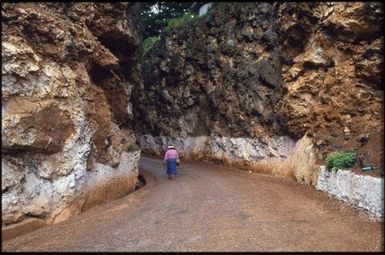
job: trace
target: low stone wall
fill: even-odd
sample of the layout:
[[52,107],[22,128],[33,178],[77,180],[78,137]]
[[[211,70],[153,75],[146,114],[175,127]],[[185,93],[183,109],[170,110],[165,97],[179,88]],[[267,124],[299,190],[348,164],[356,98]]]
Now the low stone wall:
[[384,217],[384,182],[383,178],[358,175],[348,170],[328,171],[325,166],[321,166],[320,169],[316,186],[316,189],[323,191],[339,199],[350,203],[351,204],[367,210],[378,217]]

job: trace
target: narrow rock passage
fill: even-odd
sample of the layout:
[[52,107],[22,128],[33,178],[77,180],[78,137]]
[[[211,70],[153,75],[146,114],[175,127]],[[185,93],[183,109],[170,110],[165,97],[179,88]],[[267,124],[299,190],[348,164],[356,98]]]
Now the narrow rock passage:
[[147,185],[134,193],[106,204],[92,208],[80,215],[58,224],[46,227],[17,238],[3,242],[3,251],[378,251],[383,249],[382,222],[370,219],[367,215],[308,186],[302,185],[291,180],[266,175],[254,174],[212,164],[188,161],[182,162],[176,181],[168,180],[162,168],[162,161],[158,158],[143,156],[140,163],[140,168],[146,180]]

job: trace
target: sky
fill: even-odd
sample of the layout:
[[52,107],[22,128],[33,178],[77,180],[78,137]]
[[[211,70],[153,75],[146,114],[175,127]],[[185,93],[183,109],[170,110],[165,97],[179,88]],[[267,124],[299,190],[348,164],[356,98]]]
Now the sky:
[[156,15],[159,11],[159,9],[157,4],[156,4],[152,6],[151,7],[151,12],[155,13]]

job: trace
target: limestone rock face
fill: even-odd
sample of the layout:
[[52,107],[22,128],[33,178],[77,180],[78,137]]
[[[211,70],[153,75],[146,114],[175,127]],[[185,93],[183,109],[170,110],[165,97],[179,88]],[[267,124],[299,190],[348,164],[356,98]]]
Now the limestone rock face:
[[[305,183],[314,182],[313,170],[306,170],[305,165],[323,163],[326,155],[331,152],[352,149],[363,155],[370,153],[363,161],[378,168],[383,167],[383,161],[378,159],[383,156],[383,146],[376,142],[377,133],[383,129],[383,36],[381,32],[383,17],[383,4],[377,3],[215,3],[212,10],[192,23],[170,29],[162,35],[160,42],[144,56],[142,68],[143,84],[134,89],[134,112],[137,121],[135,127],[139,137],[147,134],[176,140],[202,136],[219,137],[216,141],[223,137],[273,141],[283,136],[288,136],[295,141],[305,136],[306,145],[297,147],[303,149],[295,158],[304,162],[296,164],[299,170],[294,175]],[[239,152],[236,157],[243,158],[236,145],[229,151]],[[159,142],[154,148],[163,148],[162,139],[154,139]],[[210,152],[207,157],[214,154]]]
[[19,222],[29,217],[45,219],[48,223],[61,221],[95,204],[127,193],[134,190],[138,173],[137,164],[140,154],[132,128],[132,104],[130,100],[132,87],[139,83],[138,50],[141,43],[141,28],[138,19],[138,4],[124,3],[66,3],[6,3],[2,5],[2,149],[3,156],[2,167],[2,212],[3,226]]
[[[278,6],[278,23],[283,60],[282,74],[287,92],[276,106],[276,113],[285,121],[288,131],[295,137],[301,137],[306,133],[311,136],[322,159],[331,151],[352,149],[361,152],[364,145],[375,138],[375,134],[383,128],[383,36],[380,31],[383,18],[383,5],[368,3],[313,3],[309,4],[288,3]],[[303,44],[293,43],[290,31],[301,31]],[[371,147],[371,155],[376,154],[374,158],[378,158],[383,152],[382,146]],[[383,167],[383,163],[374,160],[368,164],[378,167]],[[362,140],[363,136],[368,137],[366,141]]]

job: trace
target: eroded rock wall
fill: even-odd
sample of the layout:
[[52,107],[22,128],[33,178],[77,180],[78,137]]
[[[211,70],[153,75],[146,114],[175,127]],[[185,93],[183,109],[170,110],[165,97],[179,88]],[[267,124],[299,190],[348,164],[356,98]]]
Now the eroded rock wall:
[[265,37],[269,36],[277,38],[273,6],[269,4],[261,4],[261,8],[256,9],[256,4],[244,3],[246,4],[224,4],[224,10],[215,11],[209,19],[202,18],[195,24],[174,28],[163,36],[160,44],[147,53],[142,65],[144,79],[143,84],[135,91],[138,102],[143,102],[136,108],[138,123],[138,130],[155,135],[161,135],[186,137],[204,135],[212,135],[231,137],[263,137],[273,133],[274,122],[273,108],[283,93],[282,84],[281,65],[279,57],[279,47],[277,39],[271,46],[265,43]]
[[[302,182],[315,184],[318,172],[316,164],[322,164],[326,155],[332,151],[352,149],[358,152],[361,165],[372,165],[378,168],[383,167],[383,135],[379,135],[383,128],[383,36],[381,30],[383,18],[383,5],[379,3],[215,3],[212,11],[200,18],[194,23],[171,29],[162,35],[160,43],[145,55],[142,67],[143,83],[134,90],[135,100],[136,131],[144,152],[163,154],[168,143],[175,143],[182,154],[197,158],[218,159],[239,165],[238,160],[248,167],[256,163],[255,170],[264,171],[264,167],[277,168],[285,175],[289,173]],[[264,153],[258,155],[259,151],[275,151],[270,145],[282,137],[290,141],[284,154]],[[208,137],[204,143],[201,137]],[[270,163],[278,161],[274,167]]]
[[382,30],[383,16],[383,3],[352,3],[288,3],[277,5],[278,25],[282,48],[281,53],[283,66],[282,71],[287,92],[277,105],[276,112],[285,122],[285,126],[292,136],[297,138],[301,137],[306,133],[312,137],[322,160],[330,151],[354,149],[360,153],[361,164],[383,167],[383,134],[383,114],[383,34]]
[[61,3],[2,3],[2,222],[3,227],[30,219],[40,219],[47,223],[58,222],[78,213],[96,204],[128,193],[135,189],[138,172],[137,164],[140,156],[140,150],[136,143],[132,128],[133,122],[131,92],[133,86],[139,84],[138,51],[141,41],[141,28],[138,19],[140,5],[131,3]]

